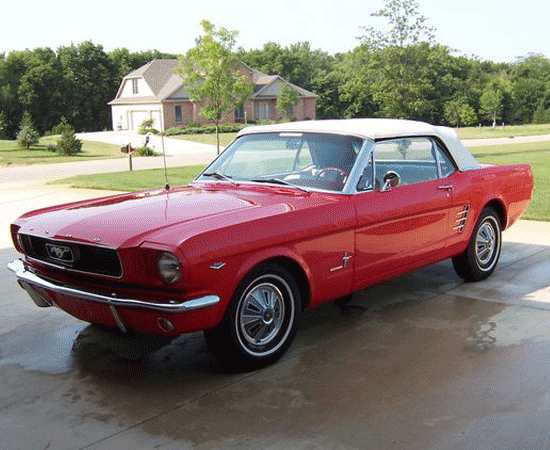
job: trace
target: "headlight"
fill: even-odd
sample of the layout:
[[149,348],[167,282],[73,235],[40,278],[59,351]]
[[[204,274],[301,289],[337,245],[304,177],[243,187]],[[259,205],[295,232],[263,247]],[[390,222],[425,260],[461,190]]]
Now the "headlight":
[[167,252],[163,252],[160,256],[158,260],[158,267],[159,273],[164,282],[171,284],[179,280],[181,276],[181,270],[179,260],[172,254]]

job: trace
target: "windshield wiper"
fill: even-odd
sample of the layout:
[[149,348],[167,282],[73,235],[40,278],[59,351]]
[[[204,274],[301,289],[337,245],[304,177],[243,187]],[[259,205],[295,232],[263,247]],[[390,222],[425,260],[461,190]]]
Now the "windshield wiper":
[[249,180],[253,182],[279,184],[288,186],[293,187],[300,190],[304,192],[308,192],[309,193],[310,191],[300,186],[294,184],[282,179],[278,178],[257,178],[259,179],[255,179]]
[[222,174],[218,172],[211,172],[207,173],[204,173],[200,176],[203,176],[215,178],[219,180],[226,181],[227,181],[233,184],[236,184],[234,180],[230,176]]

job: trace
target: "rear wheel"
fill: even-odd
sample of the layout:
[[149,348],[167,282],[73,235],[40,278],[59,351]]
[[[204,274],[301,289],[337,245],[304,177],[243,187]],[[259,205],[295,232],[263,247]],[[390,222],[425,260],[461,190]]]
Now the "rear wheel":
[[297,322],[301,311],[301,300],[299,288],[293,276],[283,267],[272,264],[267,264],[255,270],[245,278],[236,292],[221,324],[214,329],[204,332],[208,347],[222,367],[229,370],[252,370],[271,364],[283,355],[290,345],[295,335]]
[[491,208],[485,208],[481,213],[474,229],[469,243],[467,248],[462,254],[455,257],[452,260],[454,268],[458,275],[466,281],[470,282],[483,280],[490,276],[494,270],[500,257],[502,239],[501,234],[501,225],[499,217],[495,210]]

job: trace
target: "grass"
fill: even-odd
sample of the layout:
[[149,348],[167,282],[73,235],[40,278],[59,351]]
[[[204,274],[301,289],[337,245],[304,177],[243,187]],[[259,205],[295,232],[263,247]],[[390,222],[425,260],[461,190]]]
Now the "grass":
[[550,221],[550,142],[539,142],[541,143],[513,144],[501,146],[490,146],[471,148],[469,149],[479,161],[485,163],[504,164],[523,163],[527,163],[531,164],[535,183],[535,188],[533,197],[523,218],[528,219]]
[[[63,184],[75,188],[79,188],[122,191],[131,191],[155,188],[160,188],[164,186],[164,173],[163,169],[149,169],[130,172],[128,171],[112,173],[81,175],[54,181],[52,184]],[[201,165],[170,168],[168,170],[168,176],[170,184],[174,186],[187,184],[205,167]]]
[[495,138],[500,138],[522,136],[529,136],[550,134],[550,124],[528,124],[529,125],[498,126],[494,128],[490,127],[470,127],[457,129],[457,133],[461,139],[472,139]]
[[[183,135],[169,136],[173,138],[185,140],[197,142],[207,144],[216,145],[216,134],[189,134],[187,135]],[[224,147],[230,144],[235,138],[238,133],[220,133],[220,145]]]
[[15,140],[0,140],[0,166],[17,165],[23,165],[66,162],[71,161],[79,161],[95,159],[104,159],[121,157],[120,147],[116,145],[90,141],[83,141],[82,152],[77,155],[71,156],[64,156],[48,150],[47,145],[56,143],[58,136],[50,136],[41,138],[38,144],[33,146],[28,150],[19,146]]
[[[534,196],[524,217],[528,219],[550,221],[550,142],[542,142],[540,143],[516,144],[501,146],[488,146],[472,148],[470,150],[480,162],[500,164],[527,163],[531,164],[535,180],[535,189]],[[82,188],[128,191],[151,188],[157,188],[163,185],[164,176],[162,169],[154,169],[129,172],[123,172],[106,174],[84,175],[56,181],[55,184],[68,184],[73,187]],[[203,167],[203,165],[169,168],[169,180],[172,185],[188,184]]]

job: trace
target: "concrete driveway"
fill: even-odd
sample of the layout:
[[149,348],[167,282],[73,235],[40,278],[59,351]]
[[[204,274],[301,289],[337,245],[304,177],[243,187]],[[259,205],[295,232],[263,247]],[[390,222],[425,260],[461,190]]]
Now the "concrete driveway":
[[[96,141],[118,145],[122,146],[130,143],[135,147],[143,146],[145,141],[145,136],[137,133],[126,131],[103,131],[99,132],[78,133],[77,135],[80,139],[92,141]],[[216,147],[212,145],[193,142],[169,137],[164,137],[164,147],[167,155],[179,156],[196,153],[213,153],[215,156]],[[149,147],[155,149],[158,153],[162,153],[162,142],[161,137],[154,135],[150,135]]]
[[181,337],[172,342],[123,336],[86,325],[57,310],[35,308],[3,267],[15,254],[9,249],[0,250],[0,289],[3,306],[0,320],[0,445],[1,449],[78,448],[111,449],[317,448],[408,449],[489,449],[550,448],[550,383],[550,224],[522,221],[506,232],[501,263],[489,281],[465,285],[456,276],[447,261],[356,294],[353,304],[343,311],[331,304],[305,314],[294,346],[278,364],[255,373],[231,375],[214,371],[200,333]]

